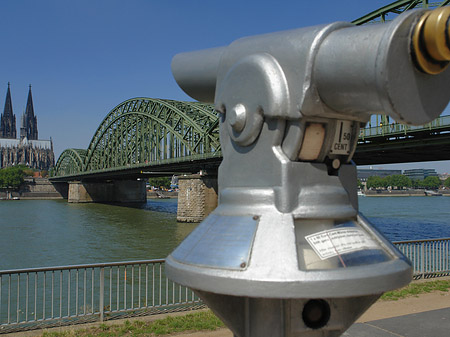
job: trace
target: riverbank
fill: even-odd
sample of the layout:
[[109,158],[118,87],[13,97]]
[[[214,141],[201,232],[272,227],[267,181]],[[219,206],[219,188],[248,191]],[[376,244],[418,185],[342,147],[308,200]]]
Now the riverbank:
[[[43,200],[64,199],[64,195],[67,194],[67,191],[58,190],[63,186],[56,186],[50,182],[47,178],[26,178],[18,191],[12,191],[0,190],[0,200],[11,199],[36,200]],[[363,196],[372,197],[398,197],[421,196],[425,196],[428,194],[422,189],[409,189],[407,190],[365,190]],[[147,199],[173,199],[178,198],[178,191],[163,191],[157,190],[155,191],[147,191]],[[450,189],[444,189],[437,192],[443,196],[450,196]]]
[[[422,197],[427,195],[424,190],[414,190],[410,189],[412,190],[367,190],[363,192],[364,196],[371,197],[401,197],[418,196]],[[450,190],[446,189],[447,190],[439,190],[438,193],[443,195],[441,196],[450,196]]]
[[62,187],[62,185],[57,187],[53,184],[46,178],[35,178],[27,177],[22,184],[18,190],[8,191],[5,189],[0,190],[0,199],[4,200],[6,199],[41,200],[51,200],[64,199],[64,193],[67,193],[67,191],[62,191],[57,189],[58,187]]
[[[24,182],[18,190],[11,191],[4,189],[0,189],[0,200],[50,200],[67,199],[67,188],[64,190],[59,190],[59,188],[64,188],[64,184],[56,185],[52,184],[47,178],[33,178],[25,178]],[[162,191],[158,190],[156,191],[147,191],[147,199],[173,199],[178,198],[178,191]]]
[[178,198],[178,191],[163,191],[157,190],[159,191],[147,191],[147,199],[173,199]]

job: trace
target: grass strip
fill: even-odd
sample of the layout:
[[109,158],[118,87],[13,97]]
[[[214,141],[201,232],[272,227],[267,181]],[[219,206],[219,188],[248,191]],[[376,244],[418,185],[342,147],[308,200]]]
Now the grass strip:
[[396,290],[387,292],[381,296],[381,300],[397,300],[413,296],[417,296],[420,294],[428,293],[436,291],[448,292],[450,288],[450,280],[435,280],[437,281],[415,282],[411,283],[407,286]]
[[92,327],[85,329],[68,330],[56,332],[44,332],[43,337],[70,337],[74,336],[87,337],[93,336],[100,337],[133,336],[159,336],[182,332],[208,330],[212,331],[225,326],[210,310],[207,310],[180,316],[169,316],[163,319],[147,322],[137,320],[131,322],[127,320],[123,324],[111,325],[103,324],[97,327]]

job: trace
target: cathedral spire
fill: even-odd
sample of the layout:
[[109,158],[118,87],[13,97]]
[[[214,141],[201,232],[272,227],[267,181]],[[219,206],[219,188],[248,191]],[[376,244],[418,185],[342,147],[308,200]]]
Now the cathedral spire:
[[25,113],[27,116],[34,117],[34,110],[32,96],[31,87],[31,83],[29,86],[28,98],[27,101],[26,109]]
[[[27,103],[26,108],[24,115],[24,124],[22,128],[21,129],[21,138],[25,137],[30,140],[37,140],[38,138],[37,119],[35,115],[34,114],[33,99],[32,98],[31,85],[30,83],[29,88]],[[22,130],[24,130],[23,133],[22,135]]]
[[6,95],[4,110],[3,114],[1,115],[0,126],[0,138],[16,138],[16,119],[13,113],[11,96],[10,89],[10,83],[8,82],[7,94]]
[[13,115],[12,103],[10,89],[10,82],[8,82],[8,86],[7,91],[5,102],[4,111],[3,115],[6,117],[8,116],[8,117]]

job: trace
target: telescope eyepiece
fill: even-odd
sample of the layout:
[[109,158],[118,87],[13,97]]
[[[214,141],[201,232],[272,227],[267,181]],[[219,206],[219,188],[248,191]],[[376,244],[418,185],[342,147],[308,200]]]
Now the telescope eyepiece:
[[433,75],[441,73],[448,67],[450,60],[450,7],[442,7],[428,12],[423,15],[415,27],[412,38],[412,52],[417,68],[422,72]]

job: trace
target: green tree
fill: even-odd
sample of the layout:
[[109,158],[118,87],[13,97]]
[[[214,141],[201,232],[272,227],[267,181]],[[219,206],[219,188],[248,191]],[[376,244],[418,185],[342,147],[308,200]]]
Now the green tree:
[[388,188],[388,187],[392,187],[397,186],[393,183],[395,183],[394,180],[393,176],[387,176],[383,178],[382,179],[383,183],[383,187]]
[[367,188],[377,188],[384,187],[385,182],[381,177],[377,176],[370,176],[367,180]]
[[448,177],[444,182],[444,186],[447,187],[449,187],[450,189],[450,177]]
[[162,187],[166,188],[170,188],[171,182],[171,178],[167,177],[158,177],[154,178],[150,178],[148,179],[148,183],[153,186],[158,188]]
[[357,179],[357,185],[359,189],[363,189],[364,185],[362,183],[360,179]]
[[391,176],[390,177],[390,186],[400,188],[398,189],[402,189],[406,187],[411,187],[411,179],[406,176],[402,175],[393,175]]
[[428,176],[430,177],[426,177],[423,181],[423,187],[426,188],[433,189],[437,189],[440,187],[441,183],[440,179],[436,176]]
[[24,176],[31,177],[34,175],[34,170],[30,168],[26,167],[24,167],[23,170]]
[[10,167],[4,168],[0,170],[0,188],[7,188],[16,189],[23,183],[24,179],[24,167],[22,166],[14,166]]
[[416,188],[421,188],[423,186],[423,182],[422,180],[414,179],[415,180],[411,180],[411,187]]

